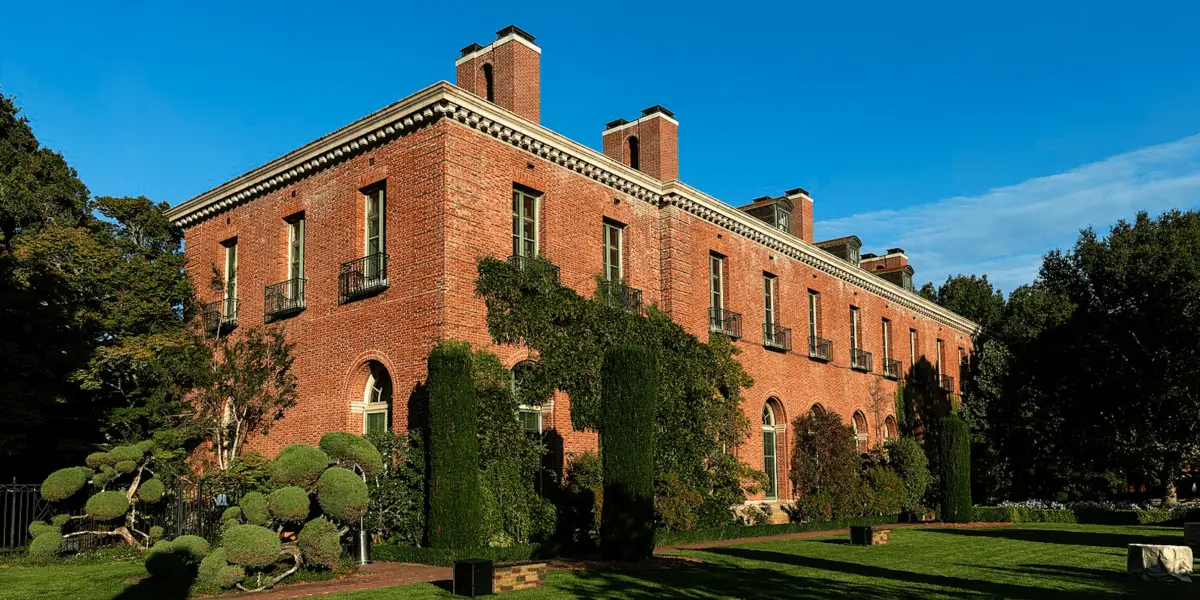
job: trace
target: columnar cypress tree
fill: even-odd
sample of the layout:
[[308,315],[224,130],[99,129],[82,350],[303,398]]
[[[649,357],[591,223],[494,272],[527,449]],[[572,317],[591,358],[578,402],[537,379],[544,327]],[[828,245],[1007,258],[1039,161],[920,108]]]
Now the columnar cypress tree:
[[655,355],[644,347],[625,345],[616,347],[607,353],[601,376],[601,454],[604,478],[604,499],[601,524],[601,550],[605,559],[637,559],[649,557],[653,552],[654,486],[654,446],[655,408],[657,399],[658,377]]
[[441,343],[430,354],[428,360],[429,511],[426,527],[426,536],[431,547],[468,549],[482,546],[483,511],[478,469],[479,457],[477,431],[477,411],[472,372],[472,356],[467,344]]
[[940,473],[940,481],[942,489],[942,521],[956,523],[970,522],[972,514],[972,505],[970,479],[970,436],[966,422],[956,415],[951,415],[942,420],[938,441],[938,449]]

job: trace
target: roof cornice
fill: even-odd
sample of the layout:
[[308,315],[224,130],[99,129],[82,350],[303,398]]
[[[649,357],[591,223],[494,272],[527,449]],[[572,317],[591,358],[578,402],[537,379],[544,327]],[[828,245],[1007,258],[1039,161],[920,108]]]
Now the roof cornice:
[[979,330],[979,325],[926,299],[888,283],[855,266],[843,263],[820,249],[677,180],[663,182],[596,151],[443,81],[431,86],[168,210],[167,217],[179,226],[190,225],[342,161],[445,117],[543,158],[648,203],[673,206],[922,315],[974,336]]

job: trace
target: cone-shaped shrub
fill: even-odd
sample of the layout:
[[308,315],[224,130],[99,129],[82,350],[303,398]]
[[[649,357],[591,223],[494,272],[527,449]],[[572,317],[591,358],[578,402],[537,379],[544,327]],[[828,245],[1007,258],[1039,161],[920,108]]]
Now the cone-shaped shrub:
[[357,523],[365,512],[368,502],[368,492],[367,485],[357,473],[341,467],[330,467],[321,476],[317,485],[317,500],[324,513],[334,519],[343,523]]
[[330,432],[322,436],[318,446],[334,461],[345,467],[350,468],[357,466],[370,478],[382,471],[383,465],[382,457],[377,448],[363,437],[345,432]]
[[472,357],[467,344],[441,343],[433,349],[428,359],[428,394],[429,512],[426,524],[426,535],[430,547],[467,549],[482,546],[482,501],[478,469],[477,407],[472,372]]
[[972,515],[972,504],[970,484],[970,437],[967,423],[956,415],[951,415],[942,421],[938,439],[939,465],[941,469],[940,480],[942,491],[942,520],[951,523],[961,523],[970,522]]
[[242,514],[248,524],[255,525],[266,526],[270,522],[269,503],[268,498],[260,492],[255,491],[245,494],[239,502]]
[[606,355],[601,374],[601,457],[604,475],[604,500],[601,523],[601,552],[606,559],[639,559],[649,557],[653,550],[654,489],[653,436],[658,379],[655,355],[644,347],[624,345],[613,348]]
[[109,455],[104,452],[95,452],[88,455],[85,460],[85,464],[90,468],[97,469],[106,464],[109,464]]
[[201,562],[197,571],[197,580],[201,585],[223,587],[227,586],[220,586],[218,582],[218,575],[221,569],[229,566],[225,548],[216,548],[211,551]]
[[52,558],[59,553],[62,547],[63,539],[62,535],[56,530],[49,530],[36,537],[31,543],[29,549],[29,554],[36,559],[43,560]]
[[46,478],[41,487],[41,494],[44,499],[52,502],[64,500],[72,496],[84,487],[87,482],[87,477],[82,469],[75,467],[56,470]]
[[150,479],[141,482],[136,492],[139,499],[144,502],[151,503],[157,502],[162,498],[165,491],[165,487],[162,481],[158,479]]
[[232,564],[248,567],[265,567],[273,564],[281,558],[280,554],[282,549],[279,537],[275,532],[258,525],[235,525],[225,531],[223,539],[227,560]]
[[282,450],[270,464],[269,469],[271,476],[272,482],[287,485],[295,485],[303,487],[311,486],[328,466],[329,458],[324,452],[317,448],[302,444],[292,444]]
[[116,519],[126,514],[129,507],[125,491],[102,491],[89,498],[85,506],[85,511],[87,515],[98,521],[108,521]]
[[340,532],[337,526],[322,516],[307,522],[297,537],[297,544],[306,562],[331,568],[335,566],[341,554]]
[[304,489],[294,486],[290,486],[275,490],[271,494],[269,500],[269,508],[271,515],[281,522],[290,523],[302,522],[307,518],[310,506],[310,499]]

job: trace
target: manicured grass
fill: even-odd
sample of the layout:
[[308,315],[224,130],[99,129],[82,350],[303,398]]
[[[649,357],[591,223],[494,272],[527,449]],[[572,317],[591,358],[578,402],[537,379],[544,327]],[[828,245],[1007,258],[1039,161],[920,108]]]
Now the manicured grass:
[[[775,541],[682,552],[667,558],[667,568],[639,569],[551,572],[547,588],[504,595],[515,600],[545,598],[624,598],[636,600],[667,597],[706,598],[825,598],[843,600],[862,597],[899,598],[1091,598],[1136,597],[1175,598],[1196,597],[1193,585],[1165,584],[1132,580],[1125,575],[1125,545],[1134,542],[1182,543],[1181,528],[1152,526],[1112,526],[1041,523],[994,529],[905,529],[893,531],[891,545],[875,547],[853,547],[840,538]],[[41,566],[0,566],[0,599],[57,598],[109,600],[128,586],[122,581],[145,573],[137,562]],[[449,593],[434,585],[422,584],[319,597],[331,600],[382,600],[449,597]]]

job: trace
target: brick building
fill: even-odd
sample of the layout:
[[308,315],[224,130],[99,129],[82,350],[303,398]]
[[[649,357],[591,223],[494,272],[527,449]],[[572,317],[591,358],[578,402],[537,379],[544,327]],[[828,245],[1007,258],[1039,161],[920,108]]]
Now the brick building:
[[[314,443],[326,431],[406,427],[407,397],[424,375],[425,356],[438,339],[459,339],[492,349],[510,368],[528,357],[523,348],[490,344],[483,301],[474,296],[475,263],[482,256],[542,255],[560,267],[560,281],[590,296],[597,273],[623,282],[702,339],[712,331],[737,337],[741,361],[754,380],[743,407],[753,423],[763,422],[763,436],[753,435],[738,452],[747,463],[766,470],[779,482],[766,499],[788,499],[788,421],[814,407],[835,411],[855,426],[863,449],[896,432],[892,396],[904,372],[923,357],[936,366],[948,390],[977,325],[912,293],[912,269],[900,248],[879,256],[861,253],[857,237],[814,242],[812,197],[801,187],[736,208],[679,181],[678,119],[661,105],[647,108],[634,120],[617,119],[604,126],[600,152],[540,125],[540,49],[530,34],[509,26],[489,46],[468,45],[456,61],[456,85],[439,82],[171,209],[169,218],[185,228],[188,268],[210,305],[205,323],[216,330],[280,321],[294,344],[300,401],[266,438],[251,439],[251,446],[269,455],[290,442]],[[544,405],[521,410],[526,427],[557,431],[568,454],[596,448],[595,434],[571,430],[569,398],[560,394]],[[224,292],[208,290],[214,268],[226,277]]]

